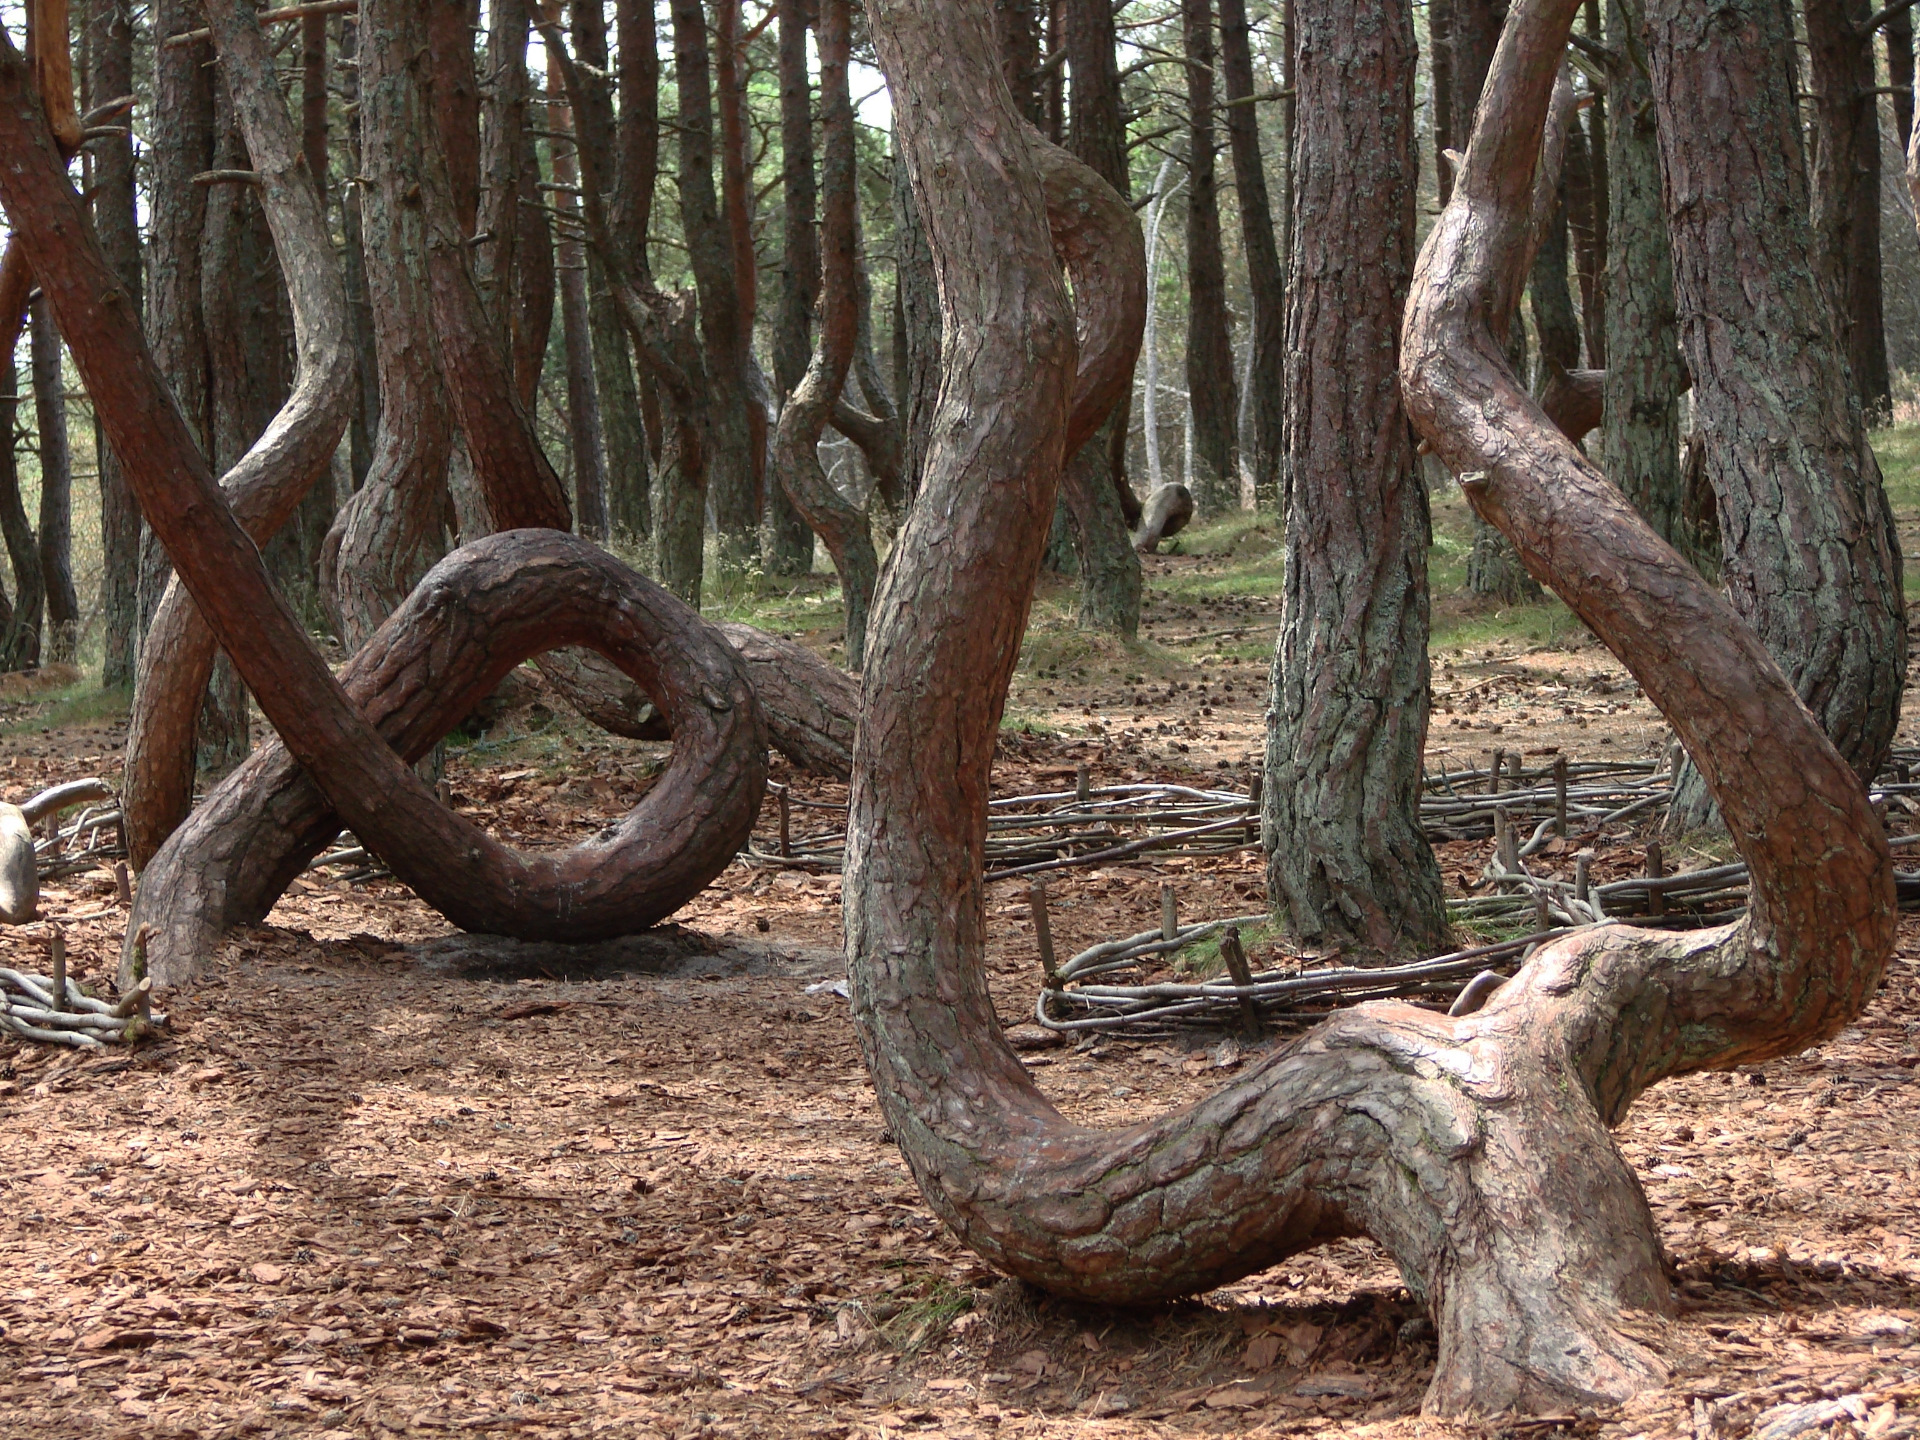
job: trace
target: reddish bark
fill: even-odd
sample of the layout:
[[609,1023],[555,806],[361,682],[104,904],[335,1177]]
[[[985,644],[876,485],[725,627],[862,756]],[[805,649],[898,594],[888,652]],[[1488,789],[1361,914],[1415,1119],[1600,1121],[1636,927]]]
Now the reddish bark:
[[[299,366],[288,402],[266,432],[221,480],[227,501],[255,544],[263,544],[286,522],[314,482],[326,473],[352,406],[356,362],[346,336],[345,299],[323,212],[306,166],[301,135],[295,130],[273,74],[272,55],[246,0],[210,0],[205,9],[275,241],[293,309]],[[137,695],[127,738],[123,799],[129,854],[136,870],[143,870],[192,808],[197,721],[218,648],[212,632],[176,576],[156,611],[141,649]]]
[[1418,803],[1428,716],[1427,505],[1398,392],[1398,335],[1415,249],[1414,31],[1407,0],[1304,0],[1296,7],[1300,41],[1295,79],[1299,169],[1287,335],[1286,561],[1281,636],[1274,656],[1264,792],[1268,893],[1277,918],[1304,944],[1353,946],[1379,957],[1440,946],[1448,933],[1440,872],[1419,821]]
[[1546,947],[1477,1014],[1453,1019],[1398,1003],[1371,1004],[1323,1024],[1194,1108],[1108,1132],[1069,1123],[1052,1108],[1001,1036],[985,977],[982,863],[991,762],[1066,442],[1073,361],[1066,297],[1049,260],[1038,178],[1021,161],[1015,114],[976,15],[935,0],[876,0],[875,30],[941,272],[950,349],[972,361],[945,383],[921,500],[908,519],[876,605],[851,797],[845,900],[854,1018],[885,1118],[930,1205],[988,1262],[1058,1293],[1109,1303],[1206,1290],[1324,1240],[1364,1231],[1383,1243],[1438,1321],[1440,1354],[1428,1408],[1565,1412],[1658,1383],[1661,1357],[1629,1335],[1632,1312],[1666,1313],[1672,1302],[1645,1199],[1606,1130],[1640,1091],[1667,1075],[1783,1054],[1850,1023],[1881,976],[1894,934],[1890,855],[1859,784],[1819,734],[1755,638],[1546,421],[1507,370],[1487,318],[1510,313],[1530,260],[1531,188],[1543,122],[1576,0],[1525,6],[1516,14],[1484,117],[1410,294],[1401,373],[1414,419],[1472,482],[1470,494],[1623,658],[1688,737],[1724,794],[1757,886],[1749,920],[1702,936],[1600,928]]
[[1188,140],[1187,297],[1186,373],[1189,412],[1192,425],[1193,497],[1200,514],[1210,519],[1240,508],[1237,433],[1238,405],[1226,298],[1216,174],[1214,59],[1211,0],[1181,0]]
[[[271,584],[254,547],[228,509],[145,345],[130,306],[96,247],[20,59],[0,31],[0,144],[11,159],[0,175],[0,204],[19,231],[111,439],[128,461],[130,481],[188,588],[300,767],[355,832],[401,879],[465,929],[555,939],[615,936],[657,918],[672,893],[684,898],[699,866],[666,857],[667,876],[634,868],[638,858],[661,853],[642,820],[620,827],[612,838],[557,855],[519,856],[441,806],[343,690]],[[704,630],[683,608],[600,552],[552,532],[516,532],[470,548],[444,572],[459,581],[449,594],[431,586],[414,599],[415,608],[453,611],[452,624],[481,612],[486,591],[554,576],[561,593],[533,597],[537,637],[508,657],[449,643],[432,650],[449,669],[424,692],[435,699],[477,683],[467,709],[520,657],[554,643],[593,645],[645,686],[658,686],[689,759],[656,807],[676,845],[699,821],[729,835],[728,856],[752,821],[764,780],[764,741],[749,684],[725,650],[699,649]],[[423,634],[409,622],[387,627],[375,659]],[[652,644],[687,636],[686,649],[657,655]],[[476,572],[475,590],[464,589],[467,568]],[[497,583],[487,578],[493,565],[506,572]]]

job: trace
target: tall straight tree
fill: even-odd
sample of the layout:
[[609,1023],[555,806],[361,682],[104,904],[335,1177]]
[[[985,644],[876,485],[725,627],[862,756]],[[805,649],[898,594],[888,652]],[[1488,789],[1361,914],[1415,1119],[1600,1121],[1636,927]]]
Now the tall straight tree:
[[1285,278],[1276,241],[1260,147],[1247,0],[1220,0],[1221,68],[1226,90],[1226,117],[1252,306],[1249,373],[1249,423],[1240,438],[1244,461],[1252,474],[1256,505],[1271,508],[1277,503],[1281,452],[1284,444],[1282,395],[1286,348]]
[[[190,0],[157,0],[155,16],[154,90],[146,129],[152,148],[152,193],[149,228],[147,328],[157,361],[196,440],[207,450],[212,441],[210,361],[202,313],[201,238],[205,230],[209,189],[192,178],[214,167],[214,73],[210,48],[204,40],[175,45],[164,42],[199,27],[199,6]],[[143,528],[139,599],[142,634],[171,572],[164,549]]]
[[447,470],[453,440],[449,400],[432,352],[422,191],[422,149],[434,124],[418,59],[429,50],[426,14],[404,0],[365,0],[360,11],[359,44],[363,182],[361,186],[369,295],[373,314],[381,400],[379,427],[367,478],[335,522],[339,537],[333,579],[344,639],[355,646],[369,636],[412,588],[439,552]]
[[25,321],[26,293],[31,286],[22,251],[18,284],[11,293],[0,283],[0,530],[15,579],[15,594],[4,614],[4,629],[0,629],[0,670],[14,670],[38,666],[45,605],[45,591],[35,536],[22,500],[15,443],[16,417],[20,400],[16,348]]
[[[1863,411],[1852,389],[1830,298],[1808,263],[1813,247],[1794,73],[1792,14],[1782,0],[1722,0],[1710,10],[1681,0],[1646,0],[1647,38],[1682,336],[1692,374],[1695,423],[1707,435],[1706,462],[1722,521],[1725,582],[1734,607],[1751,624],[1843,757],[1863,781],[1875,776],[1888,759],[1899,711],[1907,649],[1900,556],[1877,462],[1865,440]],[[1682,829],[1704,822],[1711,810],[1697,779],[1680,787],[1669,822]]]
[[1188,117],[1188,316],[1186,366],[1192,434],[1193,493],[1201,515],[1211,518],[1240,508],[1236,429],[1238,411],[1217,194],[1213,18],[1211,0],[1182,0],[1181,10]]
[[757,554],[765,502],[769,435],[765,381],[753,356],[752,345],[758,302],[758,266],[753,234],[752,154],[746,111],[747,60],[740,0],[714,0],[714,69],[720,157],[721,207],[733,272],[737,334],[734,363],[739,367],[743,401],[740,417],[746,428],[746,455],[750,469],[752,525],[749,548]]
[[1263,825],[1270,902],[1290,934],[1305,944],[1354,946],[1379,955],[1432,949],[1446,937],[1446,914],[1439,868],[1420,824],[1418,802],[1428,711],[1427,504],[1399,395],[1398,337],[1415,255],[1416,145],[1414,86],[1417,57],[1410,0],[1298,0],[1296,195],[1288,327],[1286,560],[1282,628],[1273,666]]
[[[608,207],[612,235],[628,237],[620,261],[625,274],[650,287],[653,279],[647,241],[659,171],[659,96],[660,62],[653,0],[616,0],[617,64],[619,107],[615,133],[615,175]],[[652,537],[653,528],[652,488],[661,451],[661,419],[656,390],[644,366],[636,366],[635,387],[649,463],[646,484],[617,491],[610,499],[615,533]]]
[[45,589],[45,634],[42,644],[42,657],[58,663],[73,660],[80,612],[72,574],[71,517],[72,464],[65,396],[61,340],[44,297],[35,299],[31,307],[31,371],[34,394],[40,487],[37,545]]
[[[100,601],[104,647],[103,684],[112,689],[132,685],[139,632],[138,589],[140,515],[119,462],[95,425],[95,443],[101,511],[102,577]],[[144,280],[136,202],[134,154],[131,134],[98,136],[89,146],[94,229],[106,256],[134,304],[140,305]],[[111,104],[134,94],[134,22],[130,0],[91,0],[88,17],[88,88],[95,106]]]
[[1813,105],[1811,191],[1816,264],[1835,297],[1847,361],[1869,421],[1882,424],[1891,414],[1891,385],[1886,349],[1881,242],[1881,143],[1874,41],[1865,24],[1875,6],[1868,0],[1805,0],[1804,13]]
[[[1080,560],[1080,624],[1128,635],[1137,633],[1142,587],[1141,562],[1131,543],[1130,527],[1138,522],[1141,507],[1126,477],[1125,461],[1130,395],[1122,397],[1100,430],[1067,463],[1061,491]],[[1107,0],[1064,0],[1063,34],[1071,80],[1071,127],[1067,148],[1125,198],[1130,192],[1124,111],[1117,61],[1113,9]]]
[[[589,315],[595,383],[603,438],[605,510],[609,530],[631,544],[644,541],[650,531],[647,489],[650,483],[647,447],[638,391],[626,336],[598,246],[588,246],[586,253]],[[604,0],[573,0],[569,10],[576,53],[583,62],[583,99],[573,115],[577,143],[598,147],[607,160],[599,172],[618,184],[617,140]],[[614,196],[602,196],[603,203],[611,207]]]
[[1609,132],[1609,232],[1603,449],[1608,476],[1632,502],[1653,529],[1684,554],[1698,559],[1699,530],[1687,512],[1679,455],[1679,398],[1683,388],[1671,252],[1662,187],[1659,147],[1651,90],[1641,57],[1642,0],[1607,0],[1608,86],[1613,105]]
[[[778,0],[778,75],[780,95],[781,173],[783,209],[783,243],[779,294],[775,311],[773,335],[774,385],[783,403],[795,392],[806,372],[812,352],[812,324],[818,294],[820,267],[812,108],[807,49],[808,0]],[[814,534],[790,499],[782,482],[767,487],[767,567],[770,574],[793,576],[810,572],[814,556]]]
[[580,182],[573,107],[566,103],[564,81],[550,53],[547,110],[557,214],[556,268],[558,272],[567,394],[568,431],[573,462],[574,504],[581,535],[602,540],[608,535],[605,446],[590,327],[587,263],[576,191]]
[[724,548],[739,558],[757,551],[759,518],[754,480],[756,470],[747,415],[749,392],[739,290],[731,238],[722,218],[714,180],[715,125],[707,18],[701,0],[671,0],[678,111],[679,193],[683,232],[698,300],[700,334],[705,351],[710,407],[708,435],[708,482],[711,511]]

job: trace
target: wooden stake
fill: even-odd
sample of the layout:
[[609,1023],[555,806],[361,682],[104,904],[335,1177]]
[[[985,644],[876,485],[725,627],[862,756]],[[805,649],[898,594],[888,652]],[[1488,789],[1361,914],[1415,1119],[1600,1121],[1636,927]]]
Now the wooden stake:
[[1520,868],[1519,848],[1516,833],[1505,807],[1495,807],[1495,824],[1496,853],[1501,864],[1509,873],[1516,873]]
[[1498,749],[1490,751],[1489,782],[1488,794],[1500,794],[1500,782],[1504,759],[1504,752]]
[[1564,840],[1568,834],[1568,760],[1563,754],[1555,757],[1553,765],[1553,775],[1555,787],[1555,834]]
[[114,877],[117,895],[120,905],[130,908],[133,902],[129,871],[125,861],[116,861],[114,867]]
[[1178,929],[1177,907],[1173,886],[1168,882],[1163,881],[1160,888],[1162,920],[1162,939],[1171,942],[1176,936]]
[[[1656,840],[1646,846],[1646,872],[1649,878],[1656,880],[1663,878],[1666,874],[1661,846]],[[1665,913],[1664,894],[1656,887],[1649,887],[1649,913],[1656,918],[1664,917]]]
[[1250,777],[1249,801],[1251,814],[1247,833],[1248,843],[1259,844],[1261,839],[1263,788],[1263,770],[1255,768]]
[[55,1012],[66,1010],[67,965],[66,946],[63,930],[57,924],[51,927],[50,944],[50,956],[53,1004]]
[[779,853],[784,859],[792,856],[790,803],[788,788],[784,785],[777,788],[776,794],[779,822]]
[[1083,763],[1076,766],[1076,797],[1078,804],[1084,807],[1090,803],[1091,797],[1090,770],[1088,765]]
[[1544,932],[1554,928],[1547,896],[1544,891],[1536,891],[1534,897],[1536,932]]
[[1055,953],[1051,936],[1046,887],[1043,881],[1034,880],[1029,887],[1029,900],[1045,985],[1048,990],[1060,989]]
[[1590,864],[1594,854],[1591,850],[1582,850],[1575,856],[1575,898],[1584,904],[1590,900]]
[[1265,1033],[1257,1005],[1251,993],[1253,982],[1251,971],[1242,944],[1238,926],[1228,925],[1222,935],[1220,950],[1227,969],[1235,985],[1246,991],[1240,998],[1240,1005],[1250,1034],[1255,1036]]

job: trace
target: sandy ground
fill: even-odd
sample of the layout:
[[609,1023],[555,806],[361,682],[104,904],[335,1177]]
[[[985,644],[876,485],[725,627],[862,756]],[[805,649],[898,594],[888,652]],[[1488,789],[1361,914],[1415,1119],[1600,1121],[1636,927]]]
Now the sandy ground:
[[[1747,1073],[1688,1077],[1645,1096],[1619,1130],[1668,1245],[1686,1311],[1663,1338],[1675,1381],[1625,1409],[1520,1426],[1429,1424],[1417,1412],[1433,1361],[1430,1329],[1376,1248],[1344,1242],[1186,1304],[1120,1312],[1062,1305],[995,1277],[949,1238],[927,1212],[875,1108],[842,999],[805,988],[838,975],[839,879],[734,867],[663,935],[580,953],[466,941],[392,881],[303,880],[262,927],[235,937],[192,992],[172,999],[172,1037],[132,1055],[73,1056],[0,1041],[0,1436],[135,1437],[482,1435],[949,1437],[1493,1433],[1736,1440],[1797,1404],[1837,1402],[1816,1434],[1913,1435],[1920,1422],[1920,924],[1908,922],[1885,989],[1860,1023],[1822,1049]],[[1021,681],[1013,705],[1052,732],[1010,740],[1000,788],[1027,791],[1090,764],[1096,781],[1147,776],[1225,783],[1259,750],[1264,666],[1205,651],[1207,663],[1117,660]],[[1489,748],[1590,757],[1663,753],[1666,729],[1601,650],[1438,656],[1432,767],[1482,763]],[[1030,1055],[1040,1085],[1075,1120],[1106,1125],[1193,1101],[1260,1051],[1217,1033],[1187,1043],[1110,1041]],[[528,839],[557,840],[619,813],[645,783],[653,752],[580,734],[560,771],[516,760],[452,765],[455,800]],[[1062,953],[1155,923],[1160,879],[1174,878],[1188,915],[1259,906],[1257,856],[1062,872],[1052,922]],[[56,778],[117,773],[117,727],[0,737],[0,776],[9,799]],[[66,923],[81,975],[109,973],[125,920],[106,877],[94,874],[54,886],[45,910]],[[992,891],[989,966],[1004,1019],[1028,1015],[1039,975],[1024,897]],[[1153,614],[1163,641],[1266,620],[1239,602]],[[0,934],[5,962],[40,969],[38,930]],[[1456,841],[1442,857],[1456,879],[1484,863],[1488,845]],[[835,799],[837,788],[780,772],[802,798]]]

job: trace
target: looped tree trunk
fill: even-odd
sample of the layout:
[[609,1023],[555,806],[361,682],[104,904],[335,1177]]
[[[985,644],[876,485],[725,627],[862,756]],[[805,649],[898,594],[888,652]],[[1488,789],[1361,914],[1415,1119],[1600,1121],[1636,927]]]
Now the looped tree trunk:
[[[463,928],[539,939],[582,940],[631,933],[672,914],[732,861],[751,829],[765,781],[765,744],[751,685],[727,642],[687,606],[589,543],[553,531],[521,530],[491,536],[458,550],[437,565],[343,671],[345,689],[402,759],[414,762],[473,710],[516,664],[551,647],[582,644],[605,656],[657,703],[673,729],[676,748],[667,770],[628,816],[585,846],[523,860],[556,880],[553,901],[463,918]],[[183,982],[228,929],[261,921],[295,875],[339,833],[342,819],[284,746],[274,742],[241,765],[176,831],[144,875],[127,933],[152,925],[147,962],[158,984]],[[377,851],[378,840],[355,829],[357,837]]]
[[[0,29],[0,148],[10,159],[0,170],[0,203],[23,242],[135,495],[185,585],[300,767],[360,838],[427,901],[464,929],[551,939],[589,939],[621,934],[659,917],[659,898],[672,888],[626,868],[642,855],[658,855],[688,883],[701,861],[650,850],[633,816],[610,837],[556,856],[520,856],[442,806],[342,688],[271,581],[256,549],[232,513],[157,369],[135,312],[92,233],[24,64]],[[468,710],[519,658],[557,643],[597,647],[645,685],[656,684],[688,754],[713,756],[711,768],[683,761],[642,808],[674,823],[667,833],[676,847],[698,822],[744,839],[764,784],[764,740],[750,685],[725,649],[662,656],[651,652],[653,643],[702,633],[687,611],[599,551],[548,532],[513,532],[471,549],[446,571],[507,592],[514,577],[491,568],[518,545],[531,548],[507,568],[567,573],[559,594],[539,597],[540,632],[507,661],[477,665],[487,684],[462,699]],[[458,615],[486,611],[484,589],[451,601],[430,591],[419,606],[448,605]],[[405,648],[405,625],[385,628],[381,654]]]
[[1017,119],[979,13],[937,0],[874,0],[874,28],[941,273],[949,366],[921,494],[877,598],[851,798],[845,902],[855,1021],[886,1119],[931,1206],[989,1263],[1060,1294],[1113,1303],[1202,1292],[1333,1237],[1365,1232],[1386,1246],[1439,1323],[1439,1355],[1429,1410],[1553,1410],[1618,1399],[1664,1375],[1654,1340],[1671,1300],[1649,1209],[1607,1130],[1639,1092],[1667,1075],[1769,1058],[1832,1035],[1861,1010],[1883,972],[1894,934],[1890,854],[1858,782],[1823,738],[1753,635],[1547,420],[1507,368],[1486,317],[1510,313],[1531,261],[1531,190],[1549,98],[1578,0],[1528,0],[1514,8],[1452,203],[1429,241],[1409,297],[1401,376],[1411,417],[1468,485],[1475,506],[1616,651],[1679,727],[1721,795],[1755,884],[1747,921],[1688,936],[1599,927],[1546,947],[1478,1013],[1453,1019],[1398,1002],[1368,1004],[1320,1025],[1196,1107],[1112,1132],[1066,1122],[1001,1038],[984,971],[982,860],[992,753],[1063,457],[1073,360],[1066,300],[1048,250],[1038,182],[1013,137]]

